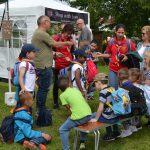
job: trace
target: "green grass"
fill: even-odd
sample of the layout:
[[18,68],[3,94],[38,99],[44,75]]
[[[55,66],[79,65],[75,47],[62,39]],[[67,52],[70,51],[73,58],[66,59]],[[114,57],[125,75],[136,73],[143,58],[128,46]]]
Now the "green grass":
[[[112,142],[106,142],[101,139],[100,140],[100,148],[103,150],[150,150],[150,129],[149,129],[144,125],[147,121],[144,116],[143,118],[143,129],[134,134],[127,138],[122,139],[118,139]],[[40,130],[52,135],[53,139],[52,143],[48,144],[47,146],[47,150],[61,150],[61,142],[58,129],[59,129],[60,125],[65,121],[67,117],[67,113],[65,109],[61,106],[59,110],[55,110],[53,109],[53,105],[52,90],[50,90],[47,100],[47,106],[51,111],[52,109],[53,119],[53,125],[48,127],[40,128],[36,126],[33,127],[37,130]],[[11,107],[6,106],[4,103],[4,93],[9,90],[8,89],[8,85],[5,83],[0,82],[0,123],[4,117],[10,114],[9,112],[10,112]],[[0,143],[0,150],[22,150],[22,146],[19,144],[6,144]],[[87,150],[94,150],[94,136],[93,134],[89,134],[87,143],[86,144]],[[95,100],[89,102],[93,112],[96,111],[98,104],[98,93],[95,93]],[[73,141],[74,137],[74,132],[75,131],[71,130],[70,135],[69,142],[70,140],[71,150],[72,150]],[[102,64],[99,68],[100,72],[104,72],[106,73],[108,72],[107,68],[103,65]],[[103,129],[99,131],[101,131],[101,135],[105,135],[105,129]],[[35,110],[34,107],[35,109],[35,102],[33,108]],[[34,114],[33,112],[33,118],[34,116],[35,112]]]

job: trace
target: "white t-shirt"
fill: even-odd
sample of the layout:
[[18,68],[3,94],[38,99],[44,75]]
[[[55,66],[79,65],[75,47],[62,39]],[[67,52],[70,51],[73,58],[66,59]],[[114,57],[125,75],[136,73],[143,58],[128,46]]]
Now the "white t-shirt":
[[[143,58],[143,57],[146,47],[145,47],[142,45],[140,49],[138,51],[139,55]],[[140,63],[140,68],[143,69],[144,65],[143,61],[141,62]]]
[[146,47],[145,47],[142,45],[140,49],[138,51],[139,54],[142,58],[144,53]]
[[[28,65],[28,69],[25,75],[25,89],[30,92],[34,91],[35,81],[36,79],[35,68],[32,64],[28,62],[29,66]],[[21,68],[23,67],[26,68],[26,62],[21,62],[19,66],[19,71],[20,69]]]
[[[78,64],[75,64],[72,66],[72,69],[71,69],[71,79],[73,82],[72,82],[72,84],[74,88],[77,88],[78,89],[78,87],[75,80],[75,72],[79,68],[81,72],[81,78],[80,78],[81,85],[83,89],[83,91],[86,91],[85,86],[84,86],[84,70],[83,67]],[[74,81],[73,81],[74,80]]]

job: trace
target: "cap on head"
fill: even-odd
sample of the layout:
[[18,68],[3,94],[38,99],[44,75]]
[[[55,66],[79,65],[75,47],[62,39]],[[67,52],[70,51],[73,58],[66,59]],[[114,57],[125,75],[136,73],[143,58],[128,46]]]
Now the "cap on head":
[[94,81],[94,82],[99,81],[108,81],[108,76],[104,73],[99,73],[95,76]]
[[84,50],[83,50],[79,48],[75,51],[75,55],[78,56],[82,56],[86,58],[87,58],[87,55]]
[[21,51],[28,52],[36,52],[40,50],[41,49],[39,49],[35,47],[31,44],[24,44],[21,50]]

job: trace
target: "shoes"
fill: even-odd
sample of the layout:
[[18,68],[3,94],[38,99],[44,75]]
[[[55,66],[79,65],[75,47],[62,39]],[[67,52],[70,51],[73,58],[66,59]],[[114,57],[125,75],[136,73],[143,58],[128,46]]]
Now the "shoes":
[[136,125],[137,130],[141,130],[142,128],[141,124],[137,124],[139,125]]
[[79,148],[79,150],[81,150],[85,149],[85,143],[81,142]]
[[106,134],[103,139],[105,141],[114,141],[115,140],[115,136],[112,134]]
[[113,132],[113,134],[115,138],[119,138],[121,135],[121,133],[117,131],[118,132]]
[[23,142],[23,148],[33,149],[37,149],[36,143],[35,145],[33,142],[30,142],[26,140]]
[[123,138],[127,137],[131,135],[132,135],[132,133],[130,129],[126,130],[122,130],[120,137]]
[[136,127],[137,126],[129,126],[129,128],[131,131],[132,132],[137,132],[138,131]]
[[39,150],[46,150],[46,146],[42,144],[39,145]]

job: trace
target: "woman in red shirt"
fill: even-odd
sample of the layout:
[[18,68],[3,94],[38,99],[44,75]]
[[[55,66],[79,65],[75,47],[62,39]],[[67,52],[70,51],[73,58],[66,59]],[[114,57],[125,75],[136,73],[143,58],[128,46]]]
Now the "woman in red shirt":
[[[132,51],[136,51],[136,49],[134,43],[129,39],[125,37],[125,26],[122,24],[118,24],[116,27],[115,31],[116,37],[112,39],[109,40],[106,50],[106,54],[102,54],[100,53],[99,52],[98,57],[109,58],[110,58],[109,69],[109,74],[108,76],[109,80],[109,84],[110,86],[115,88],[116,90],[118,87],[118,81],[117,74],[119,70],[123,68],[128,68],[122,65],[122,63],[126,61],[127,61],[128,57],[126,55],[130,50]],[[129,47],[130,45],[130,49],[129,51]]]
[[[68,60],[72,60],[72,58],[71,47],[69,46],[62,46],[64,47],[59,47],[55,49],[55,52],[59,52],[64,56],[62,57],[56,57],[55,59],[54,76],[54,84],[53,91],[54,107],[55,109],[59,107],[58,98],[58,88],[57,84],[59,72],[60,70],[69,66],[70,65],[70,61],[66,61]],[[69,24],[66,24],[63,28],[60,34],[52,36],[55,41],[59,41],[63,42],[68,41],[72,41],[73,43],[71,36],[73,33],[74,35],[74,29],[73,25]]]

